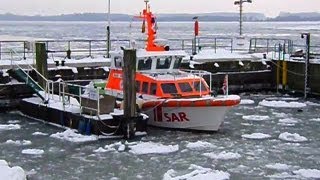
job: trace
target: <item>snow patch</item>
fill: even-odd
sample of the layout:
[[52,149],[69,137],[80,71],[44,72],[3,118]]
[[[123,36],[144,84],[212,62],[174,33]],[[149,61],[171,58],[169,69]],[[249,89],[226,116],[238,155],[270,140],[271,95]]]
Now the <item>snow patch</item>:
[[9,167],[8,162],[4,160],[0,160],[0,179],[5,180],[26,180],[26,174],[24,170],[20,167],[19,166]]
[[0,130],[14,130],[21,129],[21,126],[17,124],[10,124],[8,125],[0,124]]
[[209,169],[211,168],[206,168],[199,166],[191,164],[188,170],[191,170],[192,172],[182,175],[178,176],[177,174],[178,174],[175,170],[171,169],[166,172],[163,177],[163,180],[203,180],[207,179],[222,180],[226,180],[230,178],[230,174],[226,172],[217,170]]
[[196,150],[201,150],[211,148],[215,148],[216,146],[208,142],[198,141],[196,142],[190,142],[185,146],[189,149]]
[[270,101],[264,100],[260,102],[259,105],[268,107],[277,108],[302,108],[308,106],[305,103],[295,102],[278,101]]
[[33,143],[31,141],[25,140],[19,141],[21,140],[12,141],[14,140],[8,140],[4,143],[8,144],[19,145],[30,145]]
[[282,133],[279,135],[279,139],[290,142],[304,142],[309,140],[307,138],[296,133],[292,134],[293,133],[284,132],[286,133]]
[[241,155],[237,153],[227,152],[224,151],[218,154],[214,153],[204,153],[203,155],[212,159],[223,160],[228,160],[237,159],[241,158]]
[[300,169],[292,172],[295,174],[306,178],[320,178],[320,170],[314,169]]
[[252,100],[248,99],[247,99],[241,99],[240,105],[248,105],[256,103]]
[[129,145],[129,147],[131,150],[129,152],[140,155],[145,154],[166,154],[178,151],[179,149],[179,145],[164,145],[159,143],[149,142],[141,142],[135,145]]
[[253,133],[251,134],[246,134],[242,135],[242,138],[251,139],[257,139],[257,140],[270,138],[271,136],[271,135],[260,133]]
[[268,116],[254,115],[250,115],[246,116],[242,116],[242,117],[244,120],[257,121],[263,121],[268,120],[271,118]]
[[76,133],[76,130],[68,129],[67,130],[63,132],[59,132],[51,135],[49,136],[51,137],[68,141],[78,143],[85,142],[94,141],[98,140],[98,137],[93,135],[89,136],[83,135]]
[[269,169],[280,170],[287,170],[291,167],[289,165],[278,163],[274,163],[276,164],[268,164],[265,166]]
[[24,149],[23,151],[22,149],[22,154],[35,155],[40,155],[44,154],[44,150],[38,149]]

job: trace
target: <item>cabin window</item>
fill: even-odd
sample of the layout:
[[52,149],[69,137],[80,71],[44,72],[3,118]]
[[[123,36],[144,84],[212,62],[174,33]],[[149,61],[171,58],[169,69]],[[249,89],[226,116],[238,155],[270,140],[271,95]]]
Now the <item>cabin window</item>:
[[156,95],[157,89],[157,84],[155,83],[151,83],[150,88],[150,94],[152,95]]
[[168,57],[164,58],[158,58],[157,61],[156,69],[169,69],[171,64],[172,58],[173,57]]
[[187,82],[183,82],[185,83],[178,83],[179,87],[180,88],[182,92],[192,92],[193,91],[191,85]]
[[120,57],[115,57],[114,59],[114,63],[116,68],[121,68],[122,66],[122,58]]
[[141,82],[140,81],[136,81],[136,92],[140,92],[141,88],[141,86],[140,88]]
[[138,60],[138,70],[151,70],[152,64],[152,59],[150,57],[147,59],[142,59]]
[[207,90],[203,82],[201,80],[201,84],[200,81],[197,81],[193,83],[193,86],[196,91],[200,92],[200,88],[201,90],[202,91],[207,91]]
[[149,87],[148,82],[143,82],[142,85],[142,93],[148,94],[148,91]]
[[162,84],[161,85],[161,86],[163,93],[168,94],[176,94],[178,92],[176,87],[174,83],[164,83]]
[[174,65],[174,67],[172,68],[176,69],[180,68],[181,63],[182,59],[181,57],[177,58],[176,59]]

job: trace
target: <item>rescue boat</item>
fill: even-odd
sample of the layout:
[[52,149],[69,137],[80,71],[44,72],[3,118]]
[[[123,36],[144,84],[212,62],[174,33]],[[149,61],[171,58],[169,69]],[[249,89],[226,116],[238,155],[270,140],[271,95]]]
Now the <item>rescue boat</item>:
[[[182,51],[169,51],[168,47],[157,45],[154,41],[156,35],[155,22],[155,17],[150,10],[150,6],[148,6],[148,1],[146,1],[146,8],[139,16],[144,22],[147,21],[148,27],[148,37],[146,45],[146,49],[141,49],[137,50],[136,78],[136,87],[137,97],[142,100],[141,111],[149,116],[148,124],[153,126],[167,128],[189,130],[212,131],[218,131],[223,123],[225,115],[230,109],[240,103],[240,96],[234,95],[212,96],[211,89],[203,77],[210,74],[203,71],[188,71],[179,69],[183,57],[187,56],[186,52]],[[109,75],[105,89],[107,93],[121,98],[123,94],[122,75],[123,54],[119,52],[111,54],[111,63]]]

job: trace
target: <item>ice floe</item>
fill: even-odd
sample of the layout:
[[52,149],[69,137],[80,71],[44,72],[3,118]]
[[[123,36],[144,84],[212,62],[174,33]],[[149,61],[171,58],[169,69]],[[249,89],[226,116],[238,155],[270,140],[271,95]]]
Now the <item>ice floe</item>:
[[166,154],[178,151],[179,149],[179,145],[164,145],[160,143],[148,142],[140,142],[137,144],[133,145],[129,145],[130,151],[131,153],[140,155],[145,154]]
[[288,114],[284,113],[282,113],[272,112],[273,115],[278,118],[284,118],[288,117]]
[[38,149],[24,149],[23,151],[22,149],[22,154],[35,155],[40,155],[44,154],[44,150]]
[[93,152],[98,153],[103,153],[111,151],[110,150],[102,148],[104,147],[99,147],[99,148],[93,151]]
[[256,103],[252,100],[248,99],[241,99],[241,100],[240,104],[243,105],[248,105]]
[[312,118],[314,119],[310,119],[310,121],[319,122],[320,122],[320,118]]
[[211,152],[213,153],[204,153],[203,155],[212,159],[223,160],[228,160],[237,159],[241,158],[241,155],[237,153],[235,153],[223,151],[224,152],[222,152],[218,154]]
[[274,164],[268,164],[267,163],[266,168],[270,169],[279,170],[287,170],[291,167],[290,166],[286,164],[276,163]]
[[268,107],[277,108],[302,108],[308,106],[305,103],[295,102],[278,101],[270,101],[264,100],[260,102],[259,101],[259,105]]
[[48,134],[47,133],[39,132],[36,132],[32,133],[32,135],[37,136],[47,136]]
[[227,172],[217,170],[209,169],[211,168],[206,168],[199,166],[191,164],[189,168],[187,169],[191,171],[192,172],[182,175],[178,175],[178,172],[174,171],[176,170],[171,169],[166,172],[163,177],[163,180],[203,180],[207,179],[222,180],[227,180],[230,178],[230,174]]
[[307,178],[316,178],[316,179],[320,178],[320,170],[316,169],[298,169],[300,170],[293,171],[293,173],[302,177]]
[[253,133],[251,134],[245,134],[241,136],[242,138],[251,139],[257,139],[257,140],[270,138],[271,136],[271,135],[260,133]]
[[280,119],[279,122],[281,124],[295,124],[299,122],[299,119],[291,118],[287,118],[283,119]]
[[59,132],[51,135],[49,136],[51,137],[68,141],[77,143],[84,142],[94,141],[98,140],[98,137],[93,135],[89,136],[83,135],[76,133],[76,130],[70,129],[68,129],[63,132]]
[[9,167],[8,162],[4,160],[0,160],[0,179],[5,180],[26,180],[26,174],[24,170],[20,167],[19,166]]
[[7,122],[7,123],[12,124],[16,124],[20,123],[20,120],[10,120],[8,121]]
[[268,120],[271,118],[269,116],[255,115],[250,115],[246,116],[242,116],[242,117],[244,120],[257,121],[263,121]]
[[194,150],[201,150],[211,148],[217,147],[216,146],[208,142],[200,141],[196,141],[198,142],[190,142],[185,146],[189,149]]
[[14,130],[21,129],[21,126],[18,124],[7,124],[9,125],[0,124],[0,130]]
[[4,143],[7,144],[22,145],[30,145],[33,143],[31,141],[27,140],[21,140],[23,141],[19,140],[15,140],[17,141],[12,140],[8,140]]
[[282,133],[279,135],[279,139],[290,142],[304,142],[309,140],[307,138],[296,133],[292,134],[293,133],[284,132],[286,133]]
[[281,101],[298,101],[299,99],[300,98],[286,97],[269,97],[271,98],[267,98],[264,100],[271,101],[278,101],[276,100]]
[[313,106],[320,106],[320,104],[308,101],[304,102],[308,105]]

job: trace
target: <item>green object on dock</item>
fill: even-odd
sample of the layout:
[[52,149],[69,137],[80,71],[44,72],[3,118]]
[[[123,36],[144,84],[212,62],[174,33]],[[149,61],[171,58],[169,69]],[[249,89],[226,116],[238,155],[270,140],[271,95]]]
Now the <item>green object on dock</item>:
[[104,91],[106,84],[106,82],[94,82],[94,87],[97,88],[102,88],[99,90],[99,94],[101,95],[105,95],[105,89]]
[[19,78],[27,84],[43,101],[46,101],[45,97],[40,93],[41,91],[44,92],[44,91],[40,85],[36,82],[23,70],[19,68],[20,69],[17,69],[13,71],[16,75]]

